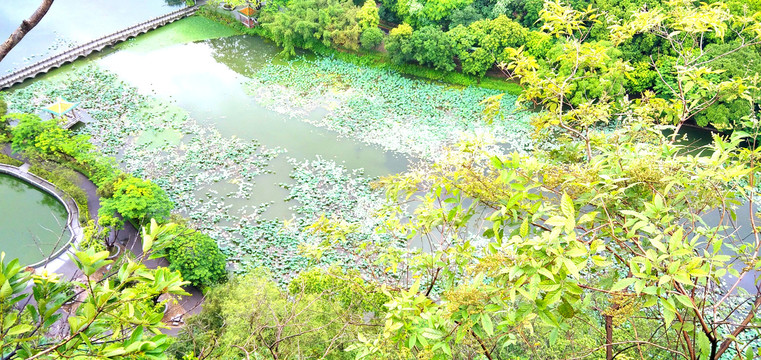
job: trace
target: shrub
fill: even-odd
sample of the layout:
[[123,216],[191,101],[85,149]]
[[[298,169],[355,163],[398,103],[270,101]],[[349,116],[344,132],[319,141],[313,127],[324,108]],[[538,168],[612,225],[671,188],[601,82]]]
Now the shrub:
[[186,227],[178,225],[168,232],[169,242],[162,252],[170,264],[170,270],[178,270],[182,275],[183,279],[198,287],[205,287],[226,281],[227,274],[225,269],[226,259],[218,247],[216,241],[207,235]]
[[384,35],[382,31],[376,27],[374,28],[369,28],[363,31],[360,37],[361,47],[366,50],[371,50],[375,48],[382,43]]
[[7,112],[7,104],[3,97],[0,96],[0,116],[4,116]]
[[126,219],[136,220],[141,223],[150,218],[154,218],[161,222],[165,221],[170,217],[170,212],[174,206],[165,191],[157,185],[149,180],[144,180],[131,176],[124,178],[117,178],[113,185],[113,197],[101,199],[101,207],[99,210],[99,216],[110,215],[117,213]]
[[12,158],[9,156],[2,153],[0,153],[0,163],[15,166],[19,166],[23,164],[23,162],[16,159]]
[[[203,354],[215,359],[244,359],[249,352],[251,359],[277,358],[288,359],[355,359],[357,353],[347,349],[360,331],[366,337],[374,337],[382,327],[378,321],[383,317],[371,317],[365,311],[366,292],[355,293],[343,299],[335,293],[346,293],[346,289],[357,289],[365,284],[358,278],[331,277],[331,274],[321,274],[319,270],[310,271],[300,282],[285,289],[279,288],[266,270],[259,268],[244,276],[236,276],[226,284],[212,288],[206,295],[206,300],[200,313],[189,318],[186,325],[168,352],[178,360],[190,354]],[[380,291],[378,286],[367,286],[374,291]]]

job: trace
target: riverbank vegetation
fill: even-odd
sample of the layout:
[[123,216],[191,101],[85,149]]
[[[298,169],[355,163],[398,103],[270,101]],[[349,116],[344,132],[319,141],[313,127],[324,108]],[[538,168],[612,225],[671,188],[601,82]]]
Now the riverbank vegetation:
[[[178,359],[228,358],[495,359],[639,358],[644,359],[750,359],[761,357],[761,234],[757,209],[761,127],[757,109],[759,75],[753,66],[761,33],[761,14],[735,3],[694,4],[686,1],[617,3],[576,1],[571,6],[557,1],[383,1],[380,7],[337,0],[277,1],[262,10],[260,30],[292,52],[296,47],[361,52],[363,34],[381,23],[399,23],[384,41],[390,61],[434,67],[438,72],[462,71],[476,78],[496,69],[519,82],[524,91],[517,97],[481,88],[458,88],[405,78],[384,68],[366,67],[332,57],[262,66],[247,83],[252,97],[269,109],[300,117],[319,106],[329,113],[315,124],[422,160],[407,172],[375,179],[325,159],[290,160],[292,182],[284,185],[294,206],[293,219],[264,220],[267,204],[235,208],[225,199],[256,199],[255,181],[282,150],[220,135],[214,128],[198,124],[182,110],[146,96],[96,67],[82,68],[55,82],[38,82],[5,96],[13,110],[27,112],[59,95],[80,99],[95,119],[76,136],[57,130],[28,131],[14,142],[63,159],[99,152],[113,156],[130,175],[117,172],[115,163],[101,159],[90,175],[108,199],[124,195],[126,208],[107,206],[105,211],[146,222],[150,216],[165,221],[170,209],[166,201],[144,202],[121,188],[162,193],[188,221],[179,225],[151,223],[144,233],[144,245],[172,258],[185,279],[209,287],[203,312],[191,319],[172,345],[148,345]],[[677,144],[679,128],[704,116],[706,123],[727,131],[697,153]],[[213,286],[224,278],[219,247],[234,275],[228,283]],[[23,327],[4,337],[16,341],[32,329]],[[724,61],[744,53],[748,68]],[[228,182],[229,193],[221,194],[210,185]],[[720,110],[721,103],[736,103],[738,111]],[[202,230],[185,237],[186,226]],[[209,259],[194,261],[202,251]]]
[[[303,245],[313,262],[329,251],[352,253],[356,260],[370,265],[362,275],[383,284],[390,301],[375,313],[381,333],[370,325],[348,349],[360,358],[457,357],[516,358],[600,357],[751,358],[759,356],[757,312],[761,303],[758,281],[760,243],[755,207],[759,125],[756,110],[758,71],[758,14],[737,4],[652,3],[645,7],[621,4],[618,21],[579,1],[572,6],[550,1],[531,9],[526,1],[502,5],[505,12],[489,18],[477,9],[462,10],[446,25],[450,10],[471,5],[458,3],[384,3],[380,12],[402,24],[392,30],[384,45],[393,61],[423,64],[445,71],[458,68],[477,76],[497,67],[524,87],[518,101],[525,106],[539,105],[544,110],[533,117],[536,145],[531,155],[496,155],[471,141],[449,151],[425,168],[382,180],[391,203],[377,215],[384,220],[377,229],[384,242],[371,238],[352,250],[344,242],[360,225],[339,217],[323,217],[310,226],[323,235],[322,240]],[[734,132],[730,138],[715,137],[706,157],[690,155],[659,132],[666,124],[677,130],[690,122]],[[749,51],[742,74],[728,69],[724,58]],[[393,240],[422,243],[425,251],[392,247]],[[734,222],[740,205],[750,207],[742,229]],[[282,2],[272,18],[285,17],[291,2]],[[735,100],[739,112],[718,109]],[[264,32],[277,31],[263,14]],[[718,214],[718,220],[705,220],[708,213]],[[452,50],[463,44],[461,53]]]
[[[646,97],[651,93],[676,107],[701,91],[710,91],[713,96],[704,96],[705,102],[696,107],[702,111],[686,112],[673,121],[728,131],[745,129],[742,119],[754,111],[746,101],[723,92],[737,86],[754,86],[749,83],[738,85],[733,79],[758,72],[761,67],[758,35],[754,31],[754,13],[760,10],[757,4],[736,1],[725,4],[718,2],[697,6],[684,3],[655,1],[625,2],[573,1],[568,7],[578,13],[592,15],[573,18],[568,14],[548,10],[564,8],[560,1],[544,6],[542,1],[427,1],[417,2],[390,0],[380,1],[376,12],[359,10],[374,8],[374,1],[356,5],[350,1],[340,1],[323,6],[309,16],[300,14],[315,4],[295,0],[270,2],[261,11],[259,18],[262,27],[250,31],[273,39],[288,54],[294,54],[294,48],[304,48],[320,53],[356,53],[360,45],[360,34],[369,32],[370,28],[359,26],[361,14],[363,24],[382,23],[391,32],[383,38],[384,47],[358,52],[360,57],[374,57],[377,61],[428,67],[448,75],[436,76],[452,83],[457,76],[481,79],[488,73],[512,79],[520,78],[503,66],[516,60],[512,49],[521,49],[523,55],[530,56],[540,71],[568,71],[572,69],[562,64],[558,56],[568,51],[568,39],[552,36],[554,32],[577,23],[584,24],[588,31],[573,39],[604,55],[610,78],[589,77],[575,83],[579,91],[596,91],[610,82],[634,98]],[[689,74],[709,64],[713,72],[700,75],[703,82],[697,87]],[[711,36],[692,36],[709,29]],[[287,25],[295,22],[300,25],[292,32]],[[616,67],[621,61],[626,61],[628,68]],[[716,29],[705,17],[715,19]],[[687,53],[684,49],[700,49],[695,53]],[[753,90],[748,95],[758,98],[758,92]],[[693,24],[686,29],[683,20]],[[657,12],[642,10],[657,7]],[[425,73],[414,69],[411,74]],[[511,87],[512,94],[520,92]]]

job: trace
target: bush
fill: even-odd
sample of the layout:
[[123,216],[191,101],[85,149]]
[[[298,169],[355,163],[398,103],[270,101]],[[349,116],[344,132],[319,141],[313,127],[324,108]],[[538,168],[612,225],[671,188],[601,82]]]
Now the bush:
[[180,271],[183,279],[198,287],[205,287],[224,282],[228,276],[225,269],[226,259],[218,247],[216,241],[207,235],[186,227],[178,225],[167,234],[170,238],[168,246],[162,252],[170,264],[169,269]]
[[0,97],[0,116],[4,116],[7,112],[7,104],[4,98]]
[[[279,358],[286,359],[355,359],[358,353],[348,349],[360,332],[369,338],[377,336],[382,327],[380,313],[374,317],[367,315],[366,308],[379,309],[376,302],[366,303],[367,298],[385,302],[384,294],[379,294],[379,287],[367,284],[354,274],[323,273],[319,270],[310,271],[286,289],[279,288],[265,269],[255,269],[244,276],[233,277],[228,283],[213,288],[207,292],[203,308],[200,313],[187,319],[187,323],[168,352],[173,358],[180,359],[191,354],[203,354],[212,359],[244,359],[249,352],[251,359]],[[344,299],[335,293],[347,294]]]
[[0,153],[0,163],[15,166],[19,166],[23,164],[23,162],[16,159],[12,158],[9,156],[2,153]]
[[375,48],[382,43],[384,35],[382,31],[376,27],[374,28],[369,28],[363,31],[360,37],[361,47],[366,50],[371,50]]
[[101,198],[101,207],[99,210],[99,216],[110,215],[117,213],[126,219],[135,220],[142,224],[146,220],[153,218],[160,222],[166,221],[170,217],[170,212],[174,206],[165,191],[157,185],[149,180],[145,180],[127,175],[126,179],[119,176],[113,184],[113,198]]

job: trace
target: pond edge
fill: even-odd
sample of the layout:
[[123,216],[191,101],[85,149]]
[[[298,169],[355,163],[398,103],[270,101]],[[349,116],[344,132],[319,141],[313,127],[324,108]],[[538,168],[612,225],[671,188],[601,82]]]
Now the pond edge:
[[55,197],[58,201],[64,205],[68,215],[66,226],[69,230],[71,234],[70,239],[54,253],[42,260],[31,264],[24,264],[24,266],[43,269],[54,272],[64,265],[69,260],[62,255],[69,252],[83,239],[83,230],[79,222],[79,216],[80,210],[73,198],[59,189],[53,184],[34,174],[28,172],[18,167],[5,164],[0,164],[0,173],[7,174],[26,182]]

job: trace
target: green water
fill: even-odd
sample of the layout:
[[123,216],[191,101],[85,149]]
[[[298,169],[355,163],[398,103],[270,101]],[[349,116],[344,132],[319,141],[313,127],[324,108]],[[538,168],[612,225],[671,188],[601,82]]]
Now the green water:
[[[24,38],[8,55],[0,64],[0,74],[29,65],[72,47],[178,9],[185,5],[183,1],[166,0],[95,1],[83,0],[56,0],[41,22],[31,31]],[[41,1],[19,0],[1,0],[0,5],[0,38],[6,39],[10,33],[32,14],[39,5]]]
[[[290,218],[292,213],[284,199],[289,193],[278,184],[291,182],[288,176],[292,168],[286,159],[312,160],[318,157],[335,161],[351,169],[363,168],[368,176],[380,176],[404,171],[408,164],[407,160],[393,153],[347,138],[340,137],[334,132],[309,124],[301,119],[269,110],[260,105],[246,91],[244,85],[251,73],[271,61],[277,62],[280,49],[261,38],[248,36],[232,36],[199,42],[157,47],[151,43],[160,39],[141,39],[133,46],[128,46],[96,60],[98,65],[115,73],[123,80],[144,93],[172,103],[186,111],[201,124],[213,126],[224,136],[257,141],[266,147],[283,149],[285,153],[275,158],[268,167],[274,173],[257,176],[254,201],[227,199],[226,203],[236,208],[251,202],[258,203],[273,202],[265,214],[267,218]],[[306,117],[316,119],[325,115],[327,111],[319,107]],[[225,194],[228,184],[218,183],[215,190]],[[171,141],[175,134],[144,134],[144,136],[153,137],[165,135]]]
[[70,234],[68,230],[64,230],[68,217],[65,207],[53,196],[24,181],[6,174],[0,174],[0,218],[4,222],[0,228],[0,251],[5,252],[7,259],[18,258],[22,264],[32,264],[45,259],[49,255],[54,253],[70,240]]

